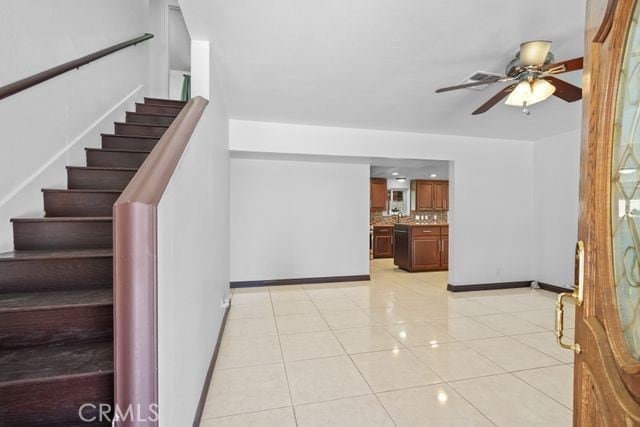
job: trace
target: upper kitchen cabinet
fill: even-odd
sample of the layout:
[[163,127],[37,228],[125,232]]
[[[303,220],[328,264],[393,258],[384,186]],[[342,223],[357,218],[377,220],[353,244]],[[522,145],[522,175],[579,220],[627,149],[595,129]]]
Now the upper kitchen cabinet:
[[433,187],[434,189],[433,194],[434,192],[433,202],[435,210],[448,210],[449,206],[448,193],[448,181],[434,181]]
[[419,211],[434,210],[448,210],[449,206],[448,195],[448,181],[422,180],[413,180],[411,183],[411,198],[412,204],[411,209]]
[[387,192],[387,182],[386,178],[370,178],[370,209],[374,211],[386,210]]

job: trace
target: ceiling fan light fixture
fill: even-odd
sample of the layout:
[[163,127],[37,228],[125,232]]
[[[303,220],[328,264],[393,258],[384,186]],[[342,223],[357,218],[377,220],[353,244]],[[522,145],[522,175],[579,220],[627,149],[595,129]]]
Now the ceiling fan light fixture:
[[524,107],[532,105],[545,100],[551,96],[556,90],[555,86],[543,79],[537,79],[532,82],[524,80],[519,83],[510,94],[506,100],[505,104],[518,107]]
[[536,79],[531,85],[532,91],[532,95],[530,101],[526,104],[531,105],[543,101],[547,99],[553,95],[556,89],[554,85],[547,81],[543,79]]
[[531,85],[528,80],[524,80],[519,83],[509,95],[504,103],[511,106],[522,107],[526,105],[530,105],[529,101],[532,95],[532,90]]
[[521,65],[528,66],[543,65],[549,52],[552,42],[543,40],[537,40],[526,42],[521,44],[520,49],[519,60]]

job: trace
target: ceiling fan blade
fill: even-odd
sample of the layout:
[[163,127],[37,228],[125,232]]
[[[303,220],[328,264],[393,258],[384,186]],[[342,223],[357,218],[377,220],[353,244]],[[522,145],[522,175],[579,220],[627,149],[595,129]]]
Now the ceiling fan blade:
[[553,95],[562,99],[567,102],[574,102],[580,100],[582,97],[582,89],[578,87],[559,79],[552,76],[548,76],[544,78],[544,79],[550,82],[556,89]]
[[503,79],[507,77],[492,76],[480,81],[462,84],[443,88],[437,89],[435,93],[441,93],[449,91],[457,90],[458,89],[467,88],[495,83],[501,81],[508,81]]
[[514,83],[504,88],[486,102],[472,113],[472,115],[478,115],[483,113],[487,111],[495,105],[512,92],[518,83]]
[[580,57],[572,59],[552,64],[547,65],[543,67],[543,71],[549,73],[553,74],[557,74],[579,70],[583,68],[583,57]]

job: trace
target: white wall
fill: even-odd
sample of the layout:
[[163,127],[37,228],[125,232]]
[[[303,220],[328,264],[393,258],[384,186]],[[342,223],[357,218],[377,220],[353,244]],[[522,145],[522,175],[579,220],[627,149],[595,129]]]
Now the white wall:
[[231,158],[231,281],[245,281],[336,276],[368,275],[369,195],[369,165],[316,162]]
[[[41,187],[66,187],[65,165],[84,165],[84,147],[100,145],[99,132],[113,132],[113,120],[124,120],[124,111],[146,92],[149,50],[153,40],[128,48],[0,101],[0,127],[3,132],[3,154],[0,158],[0,251],[10,250],[13,246],[9,217],[42,214],[42,202]],[[0,86],[123,41],[139,36],[148,31],[148,2],[144,0],[117,0],[106,2],[74,0],[61,0],[54,2],[3,2],[0,17],[0,55],[6,59],[0,67]]]
[[567,287],[574,283],[574,268],[575,246],[577,239],[579,204],[580,142],[580,130],[575,131],[536,141],[534,145],[534,203],[536,262],[535,267],[537,281]]
[[[532,280],[535,251],[533,236],[533,143],[529,142],[413,133],[230,120],[230,150],[264,153],[286,153],[419,159],[452,160],[451,170],[450,253],[449,282],[457,285]],[[238,236],[232,234],[232,248]],[[256,236],[255,241],[267,241]]]
[[[180,426],[192,424],[220,329],[224,311],[222,303],[229,295],[229,177],[228,116],[221,97],[215,64],[211,62],[207,67],[211,99],[173,178],[158,210],[159,288],[158,292],[159,314],[159,413],[161,426]],[[191,67],[194,73],[204,70]]]

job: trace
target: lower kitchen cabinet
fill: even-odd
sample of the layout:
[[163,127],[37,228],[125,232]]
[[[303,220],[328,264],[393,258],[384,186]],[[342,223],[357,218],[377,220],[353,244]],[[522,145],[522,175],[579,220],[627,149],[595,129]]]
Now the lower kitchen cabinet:
[[409,271],[439,271],[448,269],[448,226],[434,225],[420,225],[396,224],[394,228],[394,264],[400,268]]
[[373,258],[390,258],[394,256],[393,233],[393,226],[374,226],[373,231]]

